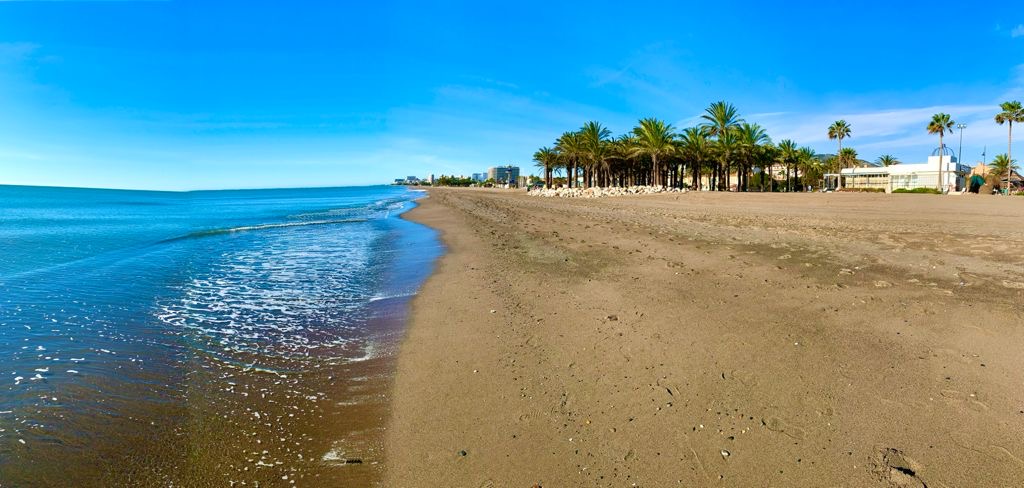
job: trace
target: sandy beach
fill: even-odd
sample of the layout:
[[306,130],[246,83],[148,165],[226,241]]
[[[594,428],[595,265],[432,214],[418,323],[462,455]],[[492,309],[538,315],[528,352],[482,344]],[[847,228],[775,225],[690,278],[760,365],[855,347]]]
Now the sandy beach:
[[384,486],[532,487],[587,486],[1024,486],[1024,284],[1024,233],[1020,228],[1024,198],[919,195],[695,193],[582,200],[538,198],[512,191],[436,189],[405,217],[440,230],[448,251],[415,299],[394,382]]

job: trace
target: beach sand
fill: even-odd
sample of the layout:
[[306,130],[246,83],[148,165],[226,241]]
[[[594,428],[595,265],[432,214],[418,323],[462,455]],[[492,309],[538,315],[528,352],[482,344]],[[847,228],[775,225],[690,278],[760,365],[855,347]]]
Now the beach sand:
[[851,194],[734,194],[698,193],[585,200],[534,198],[512,191],[435,189],[406,217],[441,230],[448,251],[415,299],[393,384],[392,414],[385,442],[387,487],[624,486],[1024,486],[1024,233],[1021,229],[1024,197]]

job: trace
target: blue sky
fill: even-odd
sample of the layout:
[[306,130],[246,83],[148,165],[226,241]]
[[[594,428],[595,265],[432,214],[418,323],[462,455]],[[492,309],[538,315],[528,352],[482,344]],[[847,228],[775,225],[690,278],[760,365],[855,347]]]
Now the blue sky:
[[[789,137],[820,152],[835,152],[824,131],[829,122],[844,117],[853,127],[852,145],[867,160],[888,152],[907,162],[922,162],[938,141],[923,129],[933,113],[943,110],[966,124],[963,152],[967,162],[1006,151],[1006,128],[991,121],[1001,101],[1024,98],[1024,10],[1008,2],[883,2],[873,5],[825,2],[710,2],[665,4],[525,2],[351,2],[52,1],[0,2],[0,183],[157,189],[190,189],[319,186],[383,183],[407,175],[473,173],[502,162],[529,166],[533,151],[588,120],[600,120],[617,133],[628,131],[639,117],[656,116],[684,128],[711,102],[722,99],[735,103],[748,121],[763,124],[775,141]],[[1024,155],[1024,135],[1016,139]]]

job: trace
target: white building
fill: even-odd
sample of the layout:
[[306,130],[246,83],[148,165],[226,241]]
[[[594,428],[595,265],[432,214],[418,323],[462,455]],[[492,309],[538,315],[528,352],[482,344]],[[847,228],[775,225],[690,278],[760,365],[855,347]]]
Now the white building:
[[[898,164],[886,167],[863,167],[842,169],[838,174],[825,174],[826,189],[848,188],[852,189],[865,188],[883,189],[887,194],[897,189],[939,188],[940,159],[937,148],[925,163]],[[958,191],[964,188],[971,168],[960,164],[947,146],[942,159],[942,189],[948,191]],[[838,184],[841,177],[841,185]]]

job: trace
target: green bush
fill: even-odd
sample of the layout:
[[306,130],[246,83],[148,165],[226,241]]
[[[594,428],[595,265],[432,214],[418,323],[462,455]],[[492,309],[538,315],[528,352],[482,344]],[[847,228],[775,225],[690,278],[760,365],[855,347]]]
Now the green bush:
[[939,190],[932,188],[919,187],[921,188],[907,189],[895,189],[891,192],[896,193],[903,193],[926,194],[942,194]]
[[850,192],[871,193],[884,193],[886,189],[882,188],[844,188],[838,191],[845,192]]

